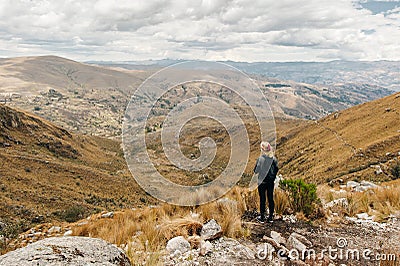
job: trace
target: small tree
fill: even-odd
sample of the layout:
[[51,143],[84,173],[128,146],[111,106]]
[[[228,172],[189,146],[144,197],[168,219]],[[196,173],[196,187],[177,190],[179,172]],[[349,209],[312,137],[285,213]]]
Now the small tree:
[[292,207],[295,212],[303,212],[307,217],[312,214],[317,205],[320,201],[317,195],[317,188],[315,184],[310,184],[301,179],[290,179],[286,180],[281,180],[280,182],[281,188],[289,193],[290,203]]

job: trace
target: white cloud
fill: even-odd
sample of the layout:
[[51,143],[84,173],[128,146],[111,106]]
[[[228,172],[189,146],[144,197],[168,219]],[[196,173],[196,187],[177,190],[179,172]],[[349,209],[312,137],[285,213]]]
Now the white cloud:
[[306,1],[288,0],[274,1],[257,0],[219,0],[169,1],[163,0],[143,1],[90,0],[84,1],[72,0],[66,1],[22,0],[16,1],[2,0],[0,4],[0,56],[19,56],[39,54],[56,54],[79,60],[131,60],[171,58],[220,60],[261,61],[327,60],[340,59],[365,60],[378,60],[383,59],[400,60],[400,48],[398,44],[400,24],[399,8],[390,10],[383,14],[375,14],[371,11],[360,6],[361,1],[343,0],[310,0]]

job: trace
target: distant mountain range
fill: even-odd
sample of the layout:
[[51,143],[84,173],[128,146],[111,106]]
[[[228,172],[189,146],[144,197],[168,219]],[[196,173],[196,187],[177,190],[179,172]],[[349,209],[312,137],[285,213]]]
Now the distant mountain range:
[[[0,102],[18,108],[34,113],[74,132],[109,137],[120,137],[122,120],[127,104],[135,91],[143,81],[158,69],[175,62],[169,60],[145,62],[140,65],[135,65],[133,61],[126,64],[116,64],[108,62],[102,62],[96,65],[76,62],[71,60],[54,56],[41,56],[0,59]],[[372,75],[365,72],[366,82],[355,82],[356,78],[351,78],[354,72],[348,72],[349,82],[345,82],[328,85],[302,83],[279,79],[274,75],[269,76],[261,69],[274,63],[247,64],[229,62],[233,65],[238,64],[243,69],[253,69],[251,76],[263,91],[276,117],[284,117],[314,119],[320,118],[330,113],[386,96],[393,93],[388,87],[368,83],[367,77],[371,79]],[[205,86],[191,86],[189,90],[183,90],[182,94],[173,95],[160,107],[168,111],[184,97],[189,97],[197,95],[207,95],[219,97],[233,104],[238,102],[236,97],[231,91],[221,95],[218,85],[214,90]],[[394,83],[397,78],[395,66],[390,73],[389,65],[376,72],[387,76],[388,83]],[[313,72],[309,69],[304,75]]]
[[[335,85],[339,86],[342,84],[368,84],[373,86],[382,87],[394,91],[400,91],[400,62],[396,61],[342,61],[320,62],[258,62],[252,63],[228,61],[220,61],[226,63],[235,67],[249,74],[256,74],[271,78],[276,78],[282,80],[289,80],[302,83],[331,86]],[[90,62],[88,63],[103,65],[112,65],[130,69],[150,69],[158,68],[185,61],[186,60],[166,60],[131,61],[123,62]]]

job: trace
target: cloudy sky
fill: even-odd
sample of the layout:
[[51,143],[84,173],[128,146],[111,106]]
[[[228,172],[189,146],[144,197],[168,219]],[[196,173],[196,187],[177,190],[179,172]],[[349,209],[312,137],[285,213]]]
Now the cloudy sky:
[[197,59],[247,61],[326,61],[338,59],[355,60],[400,60],[400,2],[387,0],[374,1],[368,0],[309,0],[305,1],[291,0],[199,0],[185,1],[145,0],[141,1],[85,0],[49,1],[37,0],[0,0],[0,57],[7,57],[52,54],[82,61],[91,60],[117,61],[159,59]]

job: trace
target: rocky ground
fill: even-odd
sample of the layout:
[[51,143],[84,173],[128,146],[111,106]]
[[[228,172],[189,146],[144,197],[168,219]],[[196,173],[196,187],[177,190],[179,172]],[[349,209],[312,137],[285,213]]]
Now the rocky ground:
[[[247,213],[245,224],[251,229],[251,235],[249,239],[239,241],[224,237],[205,241],[203,236],[199,246],[192,249],[188,241],[184,239],[172,239],[167,246],[168,255],[164,257],[165,265],[302,265],[381,265],[378,256],[385,257],[387,261],[395,259],[390,265],[399,265],[400,255],[400,216],[393,217],[386,223],[382,223],[379,228],[373,223],[354,223],[350,221],[346,224],[314,225],[308,222],[298,220],[293,216],[284,216],[271,223],[261,224],[254,221],[255,213]],[[390,258],[391,254],[395,254],[396,257]]]
[[[399,265],[400,255],[400,214],[392,215],[386,223],[374,222],[366,217],[346,219],[340,223],[321,220],[319,224],[297,219],[295,215],[287,215],[279,217],[272,223],[261,224],[255,221],[256,211],[244,213],[243,223],[249,230],[250,234],[247,239],[234,239],[224,237],[220,226],[214,219],[204,224],[199,236],[192,236],[186,239],[182,236],[178,236],[169,240],[162,254],[161,265],[304,265],[322,265],[326,266],[343,265]],[[24,247],[0,257],[0,265],[9,265],[3,263],[12,256],[21,257],[21,254],[35,254],[35,259],[61,258],[57,248],[48,252],[40,245],[55,246],[42,242],[51,239],[61,239],[65,238],[67,243],[71,233],[70,228],[65,225],[42,224],[20,235],[18,239],[12,243],[16,247]],[[82,259],[80,253],[65,250],[69,260],[73,261]],[[113,216],[113,212],[100,214],[99,219],[105,219]],[[380,264],[377,255],[386,256],[387,264]],[[74,243],[79,245],[80,238],[86,242],[86,238],[78,237],[74,237]],[[27,260],[32,261],[32,256],[25,256]],[[85,258],[90,258],[92,254],[86,253]],[[94,263],[89,265],[103,265]],[[394,254],[394,258],[388,257]],[[112,263],[108,265],[120,265]],[[35,248],[37,244],[39,249]]]

